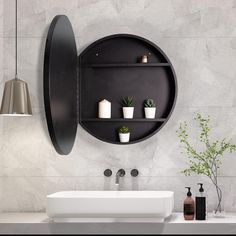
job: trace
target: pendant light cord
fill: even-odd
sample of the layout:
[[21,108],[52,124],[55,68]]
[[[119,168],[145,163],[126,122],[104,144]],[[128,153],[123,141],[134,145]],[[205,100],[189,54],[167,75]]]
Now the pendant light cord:
[[17,55],[18,57],[17,52],[17,0],[15,0],[15,79],[18,79],[17,70],[18,70],[17,65]]

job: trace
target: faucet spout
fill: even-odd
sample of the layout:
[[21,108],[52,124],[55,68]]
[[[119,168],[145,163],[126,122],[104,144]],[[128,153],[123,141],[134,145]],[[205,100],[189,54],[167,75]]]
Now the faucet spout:
[[125,170],[123,169],[119,169],[116,174],[116,178],[115,183],[117,185],[119,185],[120,179],[121,176],[122,178],[125,174]]
[[115,185],[119,185],[119,180],[120,176],[116,174],[116,176]]

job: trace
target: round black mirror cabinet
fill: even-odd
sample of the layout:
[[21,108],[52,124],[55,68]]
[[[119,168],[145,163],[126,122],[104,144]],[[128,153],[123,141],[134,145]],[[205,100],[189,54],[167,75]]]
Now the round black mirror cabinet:
[[[49,130],[53,143],[55,147],[59,145],[61,149],[65,149],[61,143],[66,143],[65,154],[69,153],[73,145],[76,130],[75,119],[75,113],[77,116],[77,120],[83,128],[95,137],[103,141],[115,144],[130,144],[139,142],[150,137],[159,131],[166,123],[170,117],[176,102],[177,90],[177,83],[174,69],[170,61],[163,51],[156,45],[148,40],[135,35],[125,34],[112,35],[98,40],[87,47],[78,57],[78,62],[75,67],[74,60],[75,55],[74,48],[76,48],[73,31],[64,34],[61,31],[53,33],[49,31],[45,53],[44,76],[44,92],[45,106]],[[132,96],[135,101],[134,115],[133,119],[123,119],[121,100],[126,96]],[[111,102],[111,118],[103,119],[98,117],[98,102],[105,99]],[[152,119],[145,118],[144,111],[144,100],[151,98],[156,102],[156,116]],[[126,126],[130,129],[130,141],[127,143],[120,143],[117,129],[122,126]],[[64,16],[56,16],[63,20],[55,23],[66,25],[64,21],[69,22],[68,18]],[[47,56],[50,51],[50,55],[56,55],[62,59],[49,60]],[[142,63],[141,59],[143,55],[147,55],[148,59],[148,63]],[[61,40],[66,42],[62,48],[55,47],[54,44],[62,43]],[[69,133],[69,136],[63,136],[64,133]],[[68,50],[72,58],[68,58]],[[53,41],[49,38],[53,36]],[[67,43],[69,48],[65,48]]]

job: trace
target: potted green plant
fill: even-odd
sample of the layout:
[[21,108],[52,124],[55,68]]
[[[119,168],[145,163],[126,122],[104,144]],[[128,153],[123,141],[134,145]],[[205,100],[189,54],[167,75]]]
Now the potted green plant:
[[144,102],[144,108],[145,114],[145,118],[151,119],[155,118],[156,110],[156,105],[153,99],[149,98],[150,99],[146,99]]
[[130,132],[128,127],[124,126],[123,126],[118,129],[118,130],[120,142],[124,143],[129,142],[130,136]]
[[209,177],[215,188],[217,197],[217,201],[214,208],[214,212],[213,212],[215,216],[224,216],[223,212],[222,199],[223,193],[218,180],[221,163],[221,159],[226,151],[231,153],[236,150],[236,145],[225,139],[211,141],[209,135],[211,128],[209,124],[210,120],[210,117],[204,117],[198,113],[194,119],[197,122],[200,129],[199,143],[203,145],[200,151],[199,151],[193,146],[189,140],[189,136],[187,130],[187,122],[181,123],[176,133],[180,140],[181,147],[187,155],[189,159],[189,167],[182,171],[187,177],[193,174],[203,175]]
[[134,108],[134,98],[129,96],[127,96],[123,98],[122,101],[123,109],[122,107],[123,111],[123,117],[125,118],[129,118],[127,119],[133,118]]

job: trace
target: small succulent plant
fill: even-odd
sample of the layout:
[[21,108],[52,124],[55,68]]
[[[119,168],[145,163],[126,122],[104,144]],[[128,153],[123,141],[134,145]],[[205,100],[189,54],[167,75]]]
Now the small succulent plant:
[[156,107],[156,105],[153,99],[146,99],[144,102],[144,106],[148,108],[149,107]]
[[125,126],[123,126],[119,128],[118,131],[119,133],[123,133],[124,134],[129,133],[129,128]]
[[122,105],[125,107],[134,107],[134,98],[129,96],[127,96],[123,98],[122,101]]

